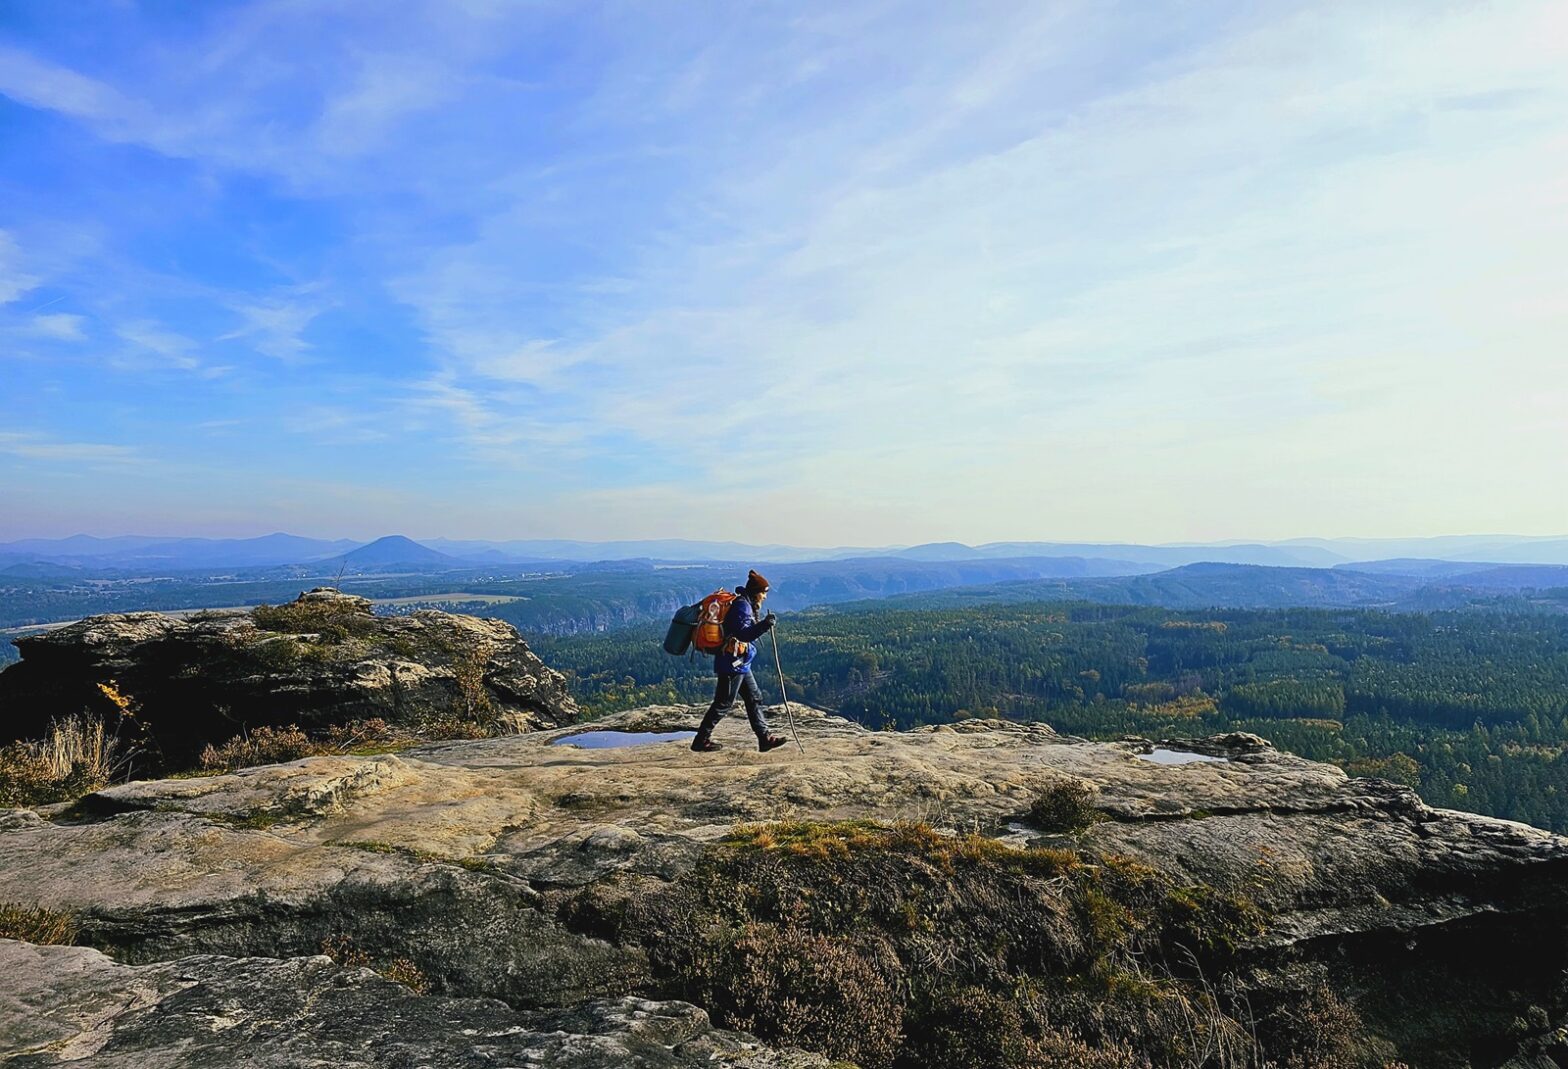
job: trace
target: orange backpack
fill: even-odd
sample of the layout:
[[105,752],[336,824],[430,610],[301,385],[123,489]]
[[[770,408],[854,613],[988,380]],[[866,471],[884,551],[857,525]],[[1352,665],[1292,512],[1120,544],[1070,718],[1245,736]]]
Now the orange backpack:
[[705,597],[699,604],[700,617],[691,642],[700,653],[717,654],[724,645],[723,623],[733,601],[738,595],[732,591],[721,589]]

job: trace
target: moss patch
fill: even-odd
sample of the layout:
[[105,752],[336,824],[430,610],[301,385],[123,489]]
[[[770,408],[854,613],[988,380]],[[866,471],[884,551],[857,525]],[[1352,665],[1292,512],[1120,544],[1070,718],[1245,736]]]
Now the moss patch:
[[439,855],[416,848],[376,841],[349,840],[337,842],[331,845],[381,854],[398,855],[426,864],[452,864],[478,873],[495,873],[500,871],[492,862],[482,857],[468,857],[456,858]]

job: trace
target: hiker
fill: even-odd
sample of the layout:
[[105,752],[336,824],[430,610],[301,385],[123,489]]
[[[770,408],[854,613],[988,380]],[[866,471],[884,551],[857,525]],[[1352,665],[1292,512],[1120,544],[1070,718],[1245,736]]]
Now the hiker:
[[699,727],[690,749],[699,752],[712,752],[722,747],[711,740],[711,734],[720,719],[730,712],[738,695],[743,699],[750,724],[758,739],[758,750],[765,752],[786,744],[787,739],[771,733],[761,707],[761,692],[750,668],[756,653],[755,640],[773,628],[777,619],[771,610],[765,617],[757,618],[769,589],[769,582],[755,570],[749,570],[746,586],[736,588],[736,595],[723,620],[724,643],[715,655],[716,686],[714,700]]

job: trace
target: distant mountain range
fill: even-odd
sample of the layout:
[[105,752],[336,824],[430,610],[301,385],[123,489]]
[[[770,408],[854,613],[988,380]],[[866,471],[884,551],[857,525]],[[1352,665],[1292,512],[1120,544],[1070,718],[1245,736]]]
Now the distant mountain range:
[[278,567],[295,565],[375,571],[407,565],[429,569],[631,560],[683,563],[733,562],[759,565],[878,557],[928,562],[1061,558],[1090,562],[1088,574],[1132,574],[1204,563],[1316,568],[1344,567],[1367,573],[1441,577],[1503,564],[1568,565],[1568,539],[1495,535],[1399,539],[1300,539],[1267,543],[1237,542],[1148,545],[1129,543],[1002,542],[972,546],[952,541],[901,547],[805,547],[683,540],[610,541],[532,540],[491,541],[435,539],[420,542],[395,534],[366,543],[276,534],[246,539],[75,536],[59,539],[27,539],[0,544],[0,573],[21,577],[67,577],[74,573],[111,569],[134,573]]
[[1111,577],[1044,578],[965,585],[850,606],[852,610],[877,607],[940,608],[1056,601],[1080,601],[1186,610],[1219,609],[1350,608],[1427,611],[1495,605],[1500,597],[1512,599],[1513,608],[1568,612],[1568,566],[1500,565],[1464,565],[1465,571],[1439,575],[1426,572],[1399,573],[1353,567],[1299,568],[1200,562],[1150,574]]
[[168,568],[186,570],[205,568],[259,567],[291,564],[343,554],[363,546],[354,540],[321,540],[280,533],[246,539],[164,538],[133,536],[102,538],[80,535],[62,539],[32,539],[0,544],[0,565],[23,563],[52,564],[78,568]]

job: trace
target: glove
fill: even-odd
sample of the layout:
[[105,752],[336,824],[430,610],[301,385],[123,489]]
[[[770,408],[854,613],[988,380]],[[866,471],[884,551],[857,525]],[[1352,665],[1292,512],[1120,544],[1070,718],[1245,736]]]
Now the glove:
[[774,612],[770,611],[763,620],[765,627],[769,630],[776,626],[776,615]]

